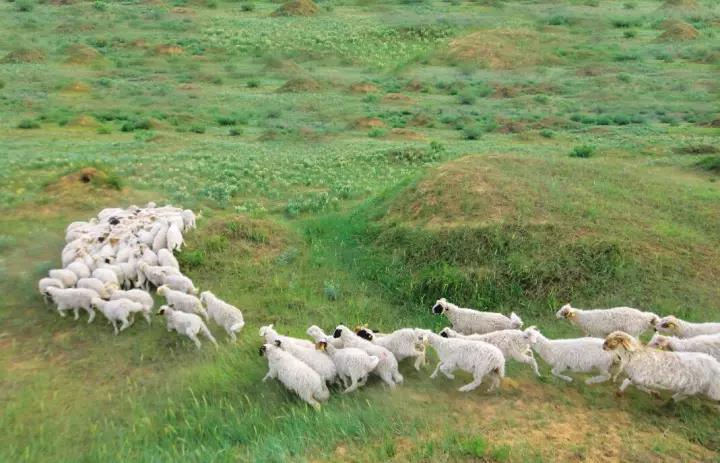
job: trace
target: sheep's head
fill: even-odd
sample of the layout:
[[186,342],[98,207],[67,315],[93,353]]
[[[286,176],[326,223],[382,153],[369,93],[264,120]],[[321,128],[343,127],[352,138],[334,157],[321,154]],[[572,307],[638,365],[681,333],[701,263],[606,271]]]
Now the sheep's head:
[[447,302],[445,298],[438,299],[432,308],[432,313],[436,315],[438,315],[443,314],[447,307]]
[[166,294],[169,288],[165,285],[163,285],[157,288],[157,294],[163,296]]
[[269,324],[271,325],[262,326],[259,330],[259,336],[263,337],[274,332],[273,325],[274,324]]
[[164,315],[170,311],[171,310],[169,306],[165,305],[164,305],[159,308],[159,310],[155,314],[159,316]]
[[282,347],[282,343],[280,339],[276,339],[274,342],[274,345],[277,347]]
[[355,332],[360,337],[366,340],[371,341],[372,341],[374,337],[373,332],[366,328],[361,328]]
[[678,320],[675,316],[671,315],[659,320],[655,325],[655,330],[662,333],[677,334],[679,330],[679,325]]
[[557,311],[556,316],[559,319],[565,319],[572,320],[576,315],[576,311],[572,308],[570,304],[567,304],[563,306]]
[[209,291],[205,291],[201,293],[199,298],[202,304],[207,304],[207,300]]
[[648,343],[648,347],[657,348],[655,349],[671,351],[672,350],[669,339],[665,336],[656,333]]
[[258,350],[259,354],[261,357],[265,355],[267,351],[267,347],[266,345],[262,345]]
[[629,352],[637,350],[639,346],[639,342],[635,338],[628,334],[621,331],[616,331],[607,336],[603,344],[603,350],[607,351],[616,350],[621,350]]
[[324,336],[322,329],[315,325],[311,325],[306,331],[307,332],[305,333],[314,338],[321,337],[319,336]]
[[342,325],[338,325],[335,330],[333,334],[333,337],[336,338],[340,338],[344,332],[349,332],[349,330],[346,326]]
[[97,310],[103,304],[103,300],[100,298],[93,297],[91,300],[91,304],[90,304],[92,308]]
[[443,328],[439,333],[440,336],[447,338],[452,337],[453,331],[452,329],[445,327],[447,328]]

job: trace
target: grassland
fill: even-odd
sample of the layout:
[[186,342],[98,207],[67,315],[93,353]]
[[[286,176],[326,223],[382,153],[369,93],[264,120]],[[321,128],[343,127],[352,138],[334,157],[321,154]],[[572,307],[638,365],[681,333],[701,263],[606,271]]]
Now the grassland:
[[[438,329],[444,322],[429,315],[430,302],[443,295],[464,305],[516,311],[551,337],[579,334],[552,318],[560,302],[589,307],[629,304],[694,320],[720,320],[719,68],[720,9],[710,0],[399,2],[322,1],[313,17],[271,16],[280,3],[223,1],[107,2],[17,0],[0,4],[0,403],[0,461],[434,461],[720,461],[720,410],[697,398],[673,406],[633,390],[617,399],[610,385],[563,384],[548,375],[538,380],[524,367],[513,363],[500,393],[457,393],[462,380],[434,380],[405,366],[406,385],[392,394],[375,382],[352,396],[334,395],[321,412],[313,412],[276,384],[260,384],[266,366],[257,355],[257,327],[268,322],[299,336],[307,326],[368,323],[386,330],[412,325]],[[46,311],[34,288],[36,280],[58,263],[65,225],[112,205],[139,204],[152,199],[193,208],[203,214],[179,260],[195,282],[242,308],[248,325],[238,345],[195,352],[187,341],[167,334],[159,324],[135,327],[117,338],[102,324],[78,324]],[[91,166],[101,173],[90,183],[79,182],[76,172]]]

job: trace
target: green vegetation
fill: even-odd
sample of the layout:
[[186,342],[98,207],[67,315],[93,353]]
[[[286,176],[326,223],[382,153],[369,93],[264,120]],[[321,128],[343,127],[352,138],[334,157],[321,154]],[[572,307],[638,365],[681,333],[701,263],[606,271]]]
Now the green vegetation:
[[[429,314],[434,299],[444,296],[462,305],[517,313],[552,337],[580,334],[553,316],[559,305],[568,301],[580,307],[632,305],[695,320],[720,320],[720,186],[718,84],[720,6],[711,0],[493,1],[270,2],[266,1],[83,2],[18,0],[0,3],[0,287],[0,461],[52,461],[718,461],[720,412],[699,398],[669,405],[634,389],[617,399],[611,385],[564,384],[548,375],[537,380],[526,367],[513,363],[498,394],[456,392],[466,378],[432,380],[404,364],[405,386],[391,394],[376,382],[349,396],[335,394],[321,412],[312,411],[275,383],[260,384],[266,365],[257,355],[257,328],[266,322],[299,337],[309,325],[369,324],[387,331],[403,326],[442,327],[446,321]],[[75,323],[46,310],[34,287],[37,280],[58,263],[66,224],[93,216],[103,207],[144,203],[151,200],[189,207],[202,214],[178,260],[194,282],[243,309],[247,324],[237,344],[196,352],[187,340],[141,323],[116,338],[104,323]]]

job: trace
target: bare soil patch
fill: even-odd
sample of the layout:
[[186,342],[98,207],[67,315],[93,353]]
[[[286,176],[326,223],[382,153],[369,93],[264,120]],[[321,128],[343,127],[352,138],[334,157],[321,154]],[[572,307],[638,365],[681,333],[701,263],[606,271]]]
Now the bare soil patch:
[[45,61],[46,56],[44,51],[39,49],[33,49],[21,48],[10,52],[1,59],[0,63],[7,64],[33,63],[37,63]]
[[680,20],[671,19],[663,22],[662,27],[664,31],[657,39],[661,41],[685,41],[697,39],[699,35],[699,31],[692,25],[684,21]]
[[65,62],[69,64],[75,64],[80,65],[93,63],[102,59],[102,54],[94,48],[82,43],[76,43],[66,47],[65,52],[67,57]]

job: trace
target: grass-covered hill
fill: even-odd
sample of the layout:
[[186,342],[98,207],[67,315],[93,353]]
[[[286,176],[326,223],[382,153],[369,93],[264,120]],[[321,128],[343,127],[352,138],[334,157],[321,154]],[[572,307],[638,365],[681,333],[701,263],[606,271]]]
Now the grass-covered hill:
[[[537,380],[526,366],[512,363],[499,393],[457,393],[466,378],[432,380],[404,364],[405,385],[391,393],[375,381],[351,396],[336,395],[317,413],[273,382],[259,383],[267,367],[257,355],[257,329],[266,322],[299,337],[311,323],[325,327],[368,323],[385,331],[411,325],[437,329],[446,322],[430,314],[431,303],[443,296],[462,305],[516,313],[551,337],[580,335],[553,315],[568,300],[581,307],[630,305],[694,320],[720,320],[720,159],[719,66],[720,9],[713,0],[292,1],[288,2],[203,0],[137,1],[19,0],[0,2],[0,430],[0,461],[324,461],[718,461],[720,410],[699,398],[672,405],[632,389],[617,399],[612,385],[565,384],[548,374]],[[187,340],[141,322],[116,338],[104,323],[75,323],[45,309],[34,285],[58,261],[66,224],[93,216],[103,207],[144,203],[151,200],[190,207],[202,215],[178,260],[194,282],[243,309],[247,325],[237,344],[196,352]]]

